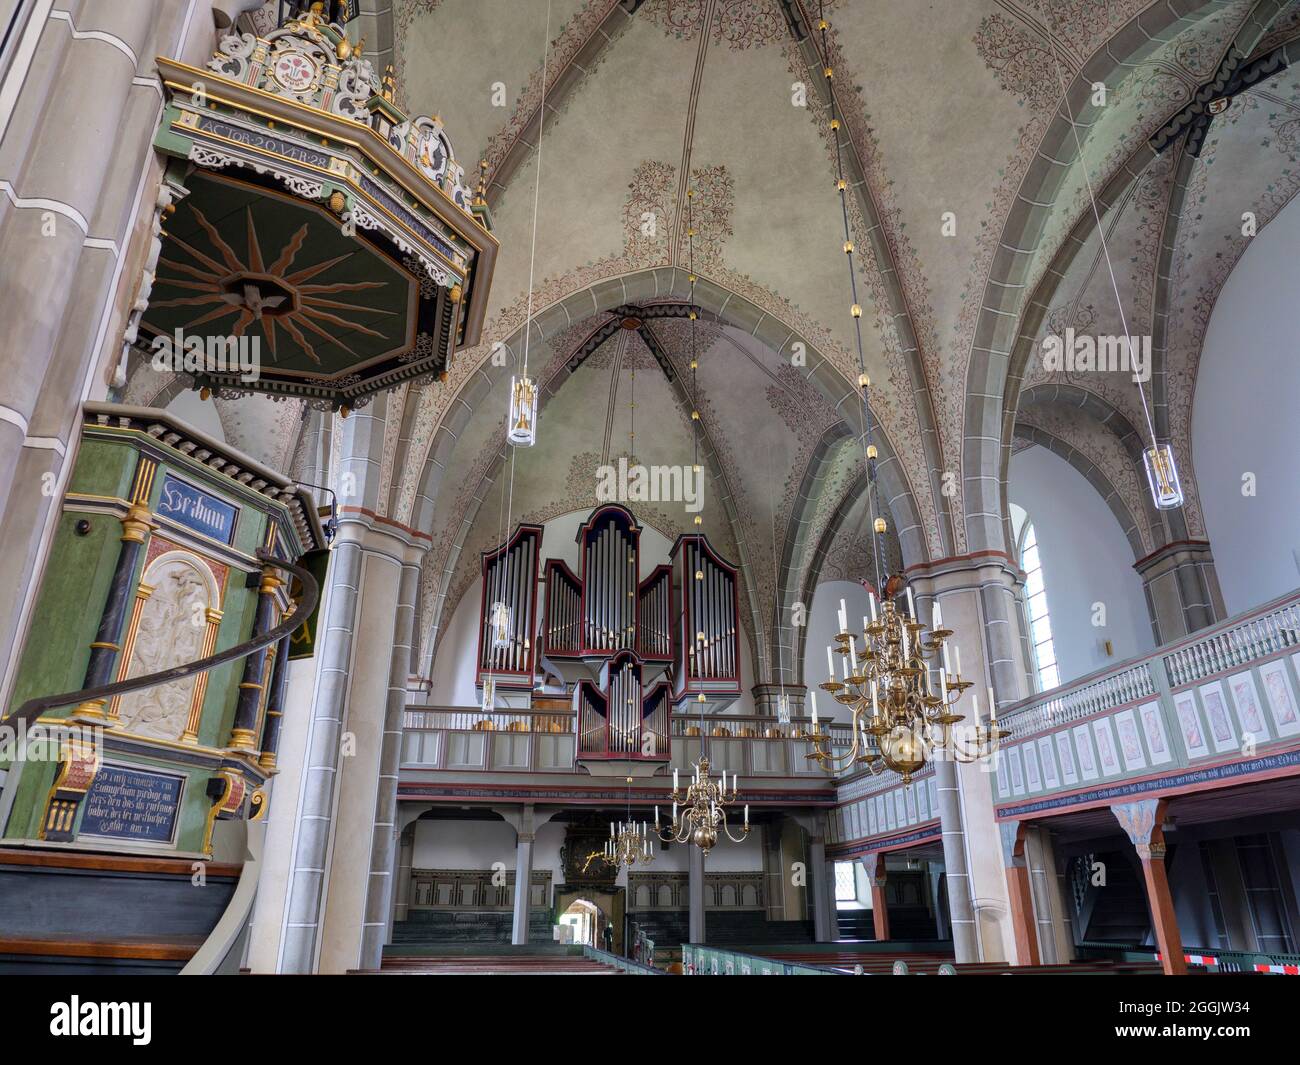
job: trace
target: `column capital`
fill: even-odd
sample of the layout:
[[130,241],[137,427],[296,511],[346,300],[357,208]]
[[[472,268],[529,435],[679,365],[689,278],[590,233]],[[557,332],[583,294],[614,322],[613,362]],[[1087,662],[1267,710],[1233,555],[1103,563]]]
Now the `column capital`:
[[985,550],[964,555],[913,564],[905,569],[905,577],[919,595],[930,595],[952,591],[981,589],[991,579],[1000,577],[1009,587],[1018,583],[1023,579],[1018,563],[1006,552],[999,550]]
[[1140,858],[1147,859],[1163,859],[1166,850],[1162,827],[1166,803],[1165,799],[1147,799],[1110,807],[1113,814],[1134,845]]
[[538,830],[560,811],[560,807],[548,807],[538,808],[530,804],[510,807],[494,807],[493,810],[515,829],[518,840],[532,842]]
[[1025,868],[1024,839],[1024,830],[1025,826],[1023,822],[1013,820],[998,822],[998,826],[1003,854],[1003,863],[1005,868]]

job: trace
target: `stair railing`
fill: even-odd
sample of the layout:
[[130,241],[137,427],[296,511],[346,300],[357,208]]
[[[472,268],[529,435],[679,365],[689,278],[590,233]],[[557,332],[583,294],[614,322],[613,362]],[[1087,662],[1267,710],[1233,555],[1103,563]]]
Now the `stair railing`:
[[167,684],[247,656],[275,643],[301,626],[302,618],[310,616],[319,599],[319,587],[313,575],[306,569],[276,557],[266,548],[256,550],[256,557],[264,563],[287,571],[301,582],[302,596],[295,608],[282,618],[279,624],[263,633],[205,658],[171,667],[161,671],[90,688],[27,700],[4,720],[8,722],[25,722],[29,724],[47,710],[93,700],[107,700],[118,695]]

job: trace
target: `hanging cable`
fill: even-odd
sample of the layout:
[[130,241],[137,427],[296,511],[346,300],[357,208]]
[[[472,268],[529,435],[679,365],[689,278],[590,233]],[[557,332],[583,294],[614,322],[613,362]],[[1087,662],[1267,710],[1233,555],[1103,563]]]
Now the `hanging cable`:
[[[507,443],[530,446],[535,443],[538,400],[537,388],[528,375],[540,190],[543,156],[543,137],[550,44],[551,0],[548,0],[545,26],[536,152],[536,167],[528,286],[522,363],[519,376],[512,380],[507,417]],[[509,472],[502,485],[503,504],[498,509],[498,543],[503,543],[510,532],[513,514],[513,487],[516,465],[516,451],[510,448]],[[498,604],[504,605],[506,576],[509,554],[507,549],[497,560],[497,594],[492,606],[492,616],[495,621]],[[495,649],[490,649],[489,669],[484,688],[483,711],[490,713],[495,695]],[[532,634],[525,632],[517,639],[521,642],[522,660],[527,664]],[[510,630],[519,619],[510,619]]]
[[859,302],[856,274],[853,262],[854,249],[848,207],[848,194],[839,135],[841,123],[829,50],[829,24],[824,15],[824,0],[819,1],[819,27],[824,76],[830,103],[830,130],[834,146],[836,169],[836,187],[840,200],[844,235],[843,250],[847,256],[852,300],[850,312],[853,319],[859,372],[858,384],[861,407],[861,437],[867,481],[867,507],[872,529],[872,559],[877,595],[884,595],[880,565],[880,559],[884,549],[887,524],[880,514],[877,474],[877,449],[872,442],[873,425],[869,394],[870,379],[866,369],[861,320],[862,308]]
[[[1049,12],[1045,25],[1063,105],[1070,125],[1080,168],[1095,222],[1099,241],[1114,295],[1123,334],[1132,354],[1132,341],[1099,207],[1085,157],[1076,119],[1068,97],[1058,49],[1058,39],[1052,27],[1054,20]],[[1174,509],[1182,505],[1183,498],[1171,446],[1160,444],[1150,407],[1141,380],[1135,377],[1135,383],[1152,446],[1144,451],[1144,461],[1153,498],[1158,509]]]

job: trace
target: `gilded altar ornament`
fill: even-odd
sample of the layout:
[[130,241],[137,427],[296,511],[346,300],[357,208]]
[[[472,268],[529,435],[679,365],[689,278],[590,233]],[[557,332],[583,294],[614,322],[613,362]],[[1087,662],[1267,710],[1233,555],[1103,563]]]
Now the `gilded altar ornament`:
[[214,801],[207,814],[203,842],[201,851],[211,857],[213,836],[216,820],[235,819],[239,817],[248,788],[244,777],[231,768],[225,768],[209,779],[207,793],[208,797]]
[[[899,774],[905,784],[934,757],[951,757],[965,765],[993,754],[1010,734],[997,727],[995,702],[989,689],[991,716],[987,727],[979,722],[978,700],[973,694],[970,727],[957,734],[952,727],[968,718],[952,711],[972,682],[961,679],[959,651],[952,649],[957,671],[951,669],[947,639],[954,633],[942,627],[941,605],[934,603],[934,628],[927,634],[922,623],[916,620],[911,589],[907,589],[908,610],[903,612],[890,597],[878,601],[869,591],[870,618],[864,618],[861,650],[849,629],[845,605],[841,599],[835,646],[827,648],[829,680],[818,686],[851,709],[851,745],[846,751],[833,752],[819,722],[815,691],[810,692],[812,708],[811,754],[823,769],[839,772],[861,763],[877,774],[887,769]],[[835,654],[841,657],[842,678],[835,679]],[[937,666],[937,689],[933,678]]]
[[98,742],[70,734],[60,742],[60,763],[57,776],[49,792],[39,838],[53,842],[70,842],[75,839],[74,827],[78,810],[102,765],[102,752]]
[[732,773],[730,793],[727,788],[727,773],[723,769],[720,781],[710,780],[710,763],[706,755],[694,764],[694,777],[683,796],[679,788],[677,769],[673,769],[672,824],[661,829],[658,808],[655,807],[654,828],[664,842],[693,843],[707,855],[723,835],[734,843],[743,842],[750,830],[748,804],[744,808],[744,818],[739,837],[733,836],[727,820],[727,807],[733,805],[737,798],[737,777]]
[[1183,505],[1184,497],[1171,446],[1166,444],[1145,448],[1143,454],[1144,462],[1150,490],[1156,507],[1160,509],[1176,509]]
[[536,442],[536,424],[538,400],[536,387],[532,379],[525,375],[511,378],[511,397],[507,435],[508,442],[515,446],[533,446]]

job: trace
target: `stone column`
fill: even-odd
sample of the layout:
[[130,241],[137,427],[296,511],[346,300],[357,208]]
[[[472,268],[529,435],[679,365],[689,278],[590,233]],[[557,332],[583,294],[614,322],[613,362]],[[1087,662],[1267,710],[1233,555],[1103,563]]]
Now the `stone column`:
[[945,921],[943,911],[941,886],[944,875],[942,869],[938,868],[936,863],[928,863],[928,876],[935,923],[935,930],[936,938],[940,940],[950,938],[951,932]]
[[[413,866],[414,824],[407,824],[400,834],[397,862],[397,874],[394,891],[393,922],[406,920],[409,912],[411,870]],[[390,922],[388,942],[391,942],[392,922]]]
[[935,767],[936,790],[941,824],[941,835],[950,910],[955,959],[959,964],[981,960],[973,900],[973,891],[966,861],[966,844],[955,765],[949,760],[940,760]]
[[[954,712],[970,716],[977,693],[982,723],[989,721],[988,690],[991,686],[1000,705],[1025,697],[1027,670],[1017,590],[1022,576],[1006,554],[989,552],[911,568],[909,575],[922,614],[931,612],[936,598],[942,602],[944,627],[954,631],[948,645],[960,647],[963,678],[974,685],[957,704]],[[957,961],[1004,961],[1013,955],[1014,941],[1010,924],[1010,901],[993,806],[993,758],[959,766],[949,758],[939,758],[935,770],[954,949]]]
[[886,894],[887,878],[885,855],[881,853],[867,855],[862,861],[870,878],[872,890],[872,909],[874,934],[876,941],[884,941],[890,939],[890,933]]
[[689,940],[692,945],[705,945],[706,937],[705,907],[704,892],[705,866],[704,852],[693,844],[689,844]]
[[1074,956],[1074,935],[1064,877],[1064,871],[1057,857],[1053,832],[1043,824],[1030,827],[1027,834],[1025,855],[1029,873],[1031,890],[1038,916],[1038,938],[1040,958],[1044,964],[1057,964],[1069,962]]
[[819,812],[810,818],[809,839],[809,885],[813,908],[815,942],[830,942],[835,939],[833,893],[828,882],[825,848],[825,817]]
[[496,812],[512,825],[516,833],[516,856],[513,905],[512,945],[526,945],[529,941],[529,920],[531,877],[533,865],[533,854],[537,831],[552,818],[556,810],[541,812],[531,804],[518,807],[497,809]]
[[1133,565],[1142,578],[1156,646],[1167,643],[1216,623],[1227,616],[1209,543],[1202,541],[1180,540],[1163,546]]
[[21,28],[6,86],[19,86],[11,113],[0,117],[0,258],[7,266],[0,304],[5,339],[0,348],[0,589],[0,676],[6,677],[0,705],[7,701],[19,649],[45,563],[78,441],[81,402],[105,398],[152,235],[140,221],[153,212],[161,165],[150,144],[163,105],[153,57],[162,53],[200,62],[211,50],[214,28],[200,5],[184,0],[157,0],[153,3],[63,4],[48,6]]
[[1018,821],[999,822],[1003,859],[1009,891],[1011,920],[1018,965],[1040,965],[1037,928],[1033,897],[1025,855],[1025,825]]
[[526,945],[529,941],[529,913],[531,897],[531,879],[534,843],[536,838],[535,833],[518,832],[517,839],[512,929],[512,945]]
[[[361,966],[363,924],[387,922],[373,906],[372,882],[373,878],[376,833],[383,841],[392,826],[377,825],[396,782],[381,780],[386,745],[392,743],[389,726],[393,660],[399,646],[409,643],[409,620],[399,632],[399,616],[410,579],[403,580],[418,553],[396,528],[374,529],[367,522],[344,517],[332,551],[329,587],[318,640],[319,675],[311,706],[307,750],[292,861],[282,961],[283,972],[342,972]],[[383,936],[373,924],[366,955],[372,962]],[[385,873],[391,869],[389,849],[383,856]]]
[[396,859],[397,831],[397,790],[406,699],[406,680],[409,673],[423,548],[408,548],[402,563],[391,653],[373,823],[369,881],[361,955],[361,968],[377,968],[382,959],[382,949],[389,936],[393,894],[392,873]]
[[1166,873],[1165,860],[1166,850],[1162,827],[1165,810],[1165,800],[1150,799],[1111,807],[1113,813],[1135,847],[1142,867],[1149,908],[1164,972],[1168,974],[1181,975],[1187,972],[1185,956]]

